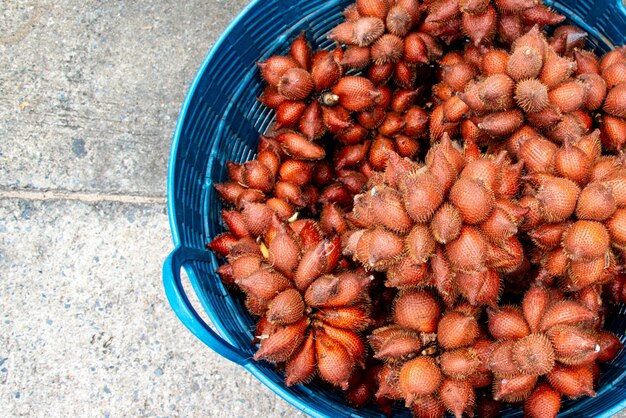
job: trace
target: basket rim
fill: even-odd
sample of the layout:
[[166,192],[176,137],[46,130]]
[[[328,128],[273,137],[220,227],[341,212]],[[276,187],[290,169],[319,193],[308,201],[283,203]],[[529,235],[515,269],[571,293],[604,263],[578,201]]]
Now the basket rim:
[[[214,43],[209,49],[187,90],[179,112],[172,138],[168,162],[166,193],[168,219],[174,247],[177,248],[182,246],[180,231],[176,222],[177,214],[175,200],[174,175],[177,164],[177,157],[185,120],[188,114],[191,102],[208,67],[217,57],[217,52],[227,40],[233,31],[253,8],[258,7],[265,0],[250,0],[227,26]],[[285,387],[269,378],[254,361],[241,365],[265,386],[286,402],[312,417],[319,418],[328,418],[328,415],[321,413],[288,392]],[[621,401],[601,412],[596,418],[608,418],[621,411],[626,409],[626,397]],[[183,266],[188,275],[195,293],[200,289],[195,272],[191,266]],[[216,330],[223,337],[228,334],[219,320],[215,321],[212,315],[209,315]],[[544,0],[545,4],[562,8],[568,0]],[[574,19],[576,24],[586,29],[586,24],[578,19]],[[620,0],[616,0],[619,6],[626,11],[626,3]],[[612,382],[605,385],[607,389],[614,386]],[[606,43],[615,47],[611,42]],[[572,19],[571,13],[568,18]]]

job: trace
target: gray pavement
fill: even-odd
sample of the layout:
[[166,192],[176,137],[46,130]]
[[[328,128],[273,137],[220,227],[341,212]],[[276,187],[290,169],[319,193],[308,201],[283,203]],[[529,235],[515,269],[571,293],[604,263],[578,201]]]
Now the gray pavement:
[[191,0],[127,1],[69,0],[50,1],[0,0],[0,272],[0,403],[2,416],[101,417],[144,416],[279,417],[303,416],[238,367],[222,359],[197,341],[175,318],[164,297],[160,277],[161,262],[172,248],[165,206],[166,171],[170,140],[185,91],[209,47],[246,2],[242,0]]

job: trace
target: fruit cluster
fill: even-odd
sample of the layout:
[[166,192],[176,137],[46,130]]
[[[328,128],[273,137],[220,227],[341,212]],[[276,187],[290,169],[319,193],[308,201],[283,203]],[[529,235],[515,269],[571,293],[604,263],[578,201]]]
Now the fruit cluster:
[[445,414],[495,416],[504,404],[522,403],[528,417],[555,417],[564,397],[594,396],[600,363],[613,360],[623,346],[618,337],[603,329],[605,316],[626,300],[626,102],[626,48],[615,49],[601,58],[585,48],[586,34],[573,26],[557,26],[548,38],[542,27],[561,23],[564,18],[535,0],[358,0],[344,11],[345,20],[327,35],[337,43],[333,50],[314,51],[303,34],[294,40],[287,56],[272,56],[258,66],[267,86],[258,100],[276,112],[274,124],[260,139],[255,160],[227,164],[228,180],[215,186],[225,205],[221,216],[228,231],[215,237],[206,247],[227,261],[216,270],[225,285],[242,295],[249,313],[257,318],[255,359],[275,363],[285,374],[285,385],[302,384],[316,378],[344,391],[347,402],[357,407],[372,403],[389,415],[395,402],[402,401],[416,417],[437,417]]

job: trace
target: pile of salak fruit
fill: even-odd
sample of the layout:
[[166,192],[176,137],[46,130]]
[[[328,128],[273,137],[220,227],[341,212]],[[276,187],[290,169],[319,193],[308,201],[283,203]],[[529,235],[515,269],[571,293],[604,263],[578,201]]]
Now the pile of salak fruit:
[[275,122],[259,141],[255,160],[227,165],[229,180],[215,186],[226,208],[221,212],[226,231],[206,246],[226,261],[216,270],[223,282],[244,299],[248,311],[257,319],[255,359],[274,363],[288,386],[316,381],[342,390],[349,405],[375,404],[387,415],[399,400],[418,418],[440,417],[445,414],[492,417],[506,404],[521,403],[527,417],[556,417],[563,398],[594,396],[601,363],[613,360],[623,346],[617,336],[603,329],[605,317],[626,299],[626,133],[626,47],[618,48],[601,57],[586,49],[587,33],[563,23],[564,17],[534,0],[358,0],[343,11],[345,19],[327,35],[336,43],[334,49],[313,51],[304,33],[292,42],[288,56],[273,56],[257,65],[267,86],[258,100],[275,111]]

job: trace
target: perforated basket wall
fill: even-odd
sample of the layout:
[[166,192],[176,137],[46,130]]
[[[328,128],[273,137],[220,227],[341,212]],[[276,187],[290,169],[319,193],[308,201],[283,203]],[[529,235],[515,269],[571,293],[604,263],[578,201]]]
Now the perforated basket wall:
[[[275,54],[285,54],[291,41],[304,29],[314,47],[331,47],[325,36],[331,28],[342,20],[341,11],[351,0],[257,0],[251,2],[218,41],[200,69],[182,109],[173,141],[168,178],[169,215],[174,244],[200,249],[223,229],[220,219],[221,205],[212,184],[226,180],[225,165],[227,160],[244,161],[252,158],[259,134],[266,130],[274,115],[255,100],[264,87],[254,63]],[[253,322],[240,301],[230,295],[214,272],[219,264],[213,256],[210,262],[192,262],[187,265],[187,271],[199,299],[215,328],[225,340],[252,356],[254,351],[251,345]],[[571,0],[560,2],[547,2],[589,33],[592,45],[599,52],[606,52],[614,46],[626,43],[626,8],[621,0]],[[380,413],[370,409],[353,409],[347,406],[339,394],[312,385],[287,388],[282,384],[283,376],[264,363],[249,363],[246,368],[281,397],[313,416],[326,417],[380,417]],[[566,402],[561,417],[610,416],[626,406],[626,352],[622,352],[616,360],[605,368],[596,398]],[[608,328],[620,335],[623,342],[626,325],[626,309],[622,306],[619,314],[607,319]],[[505,411],[507,417],[523,416],[519,408]],[[408,411],[401,410],[397,416],[410,416]]]

